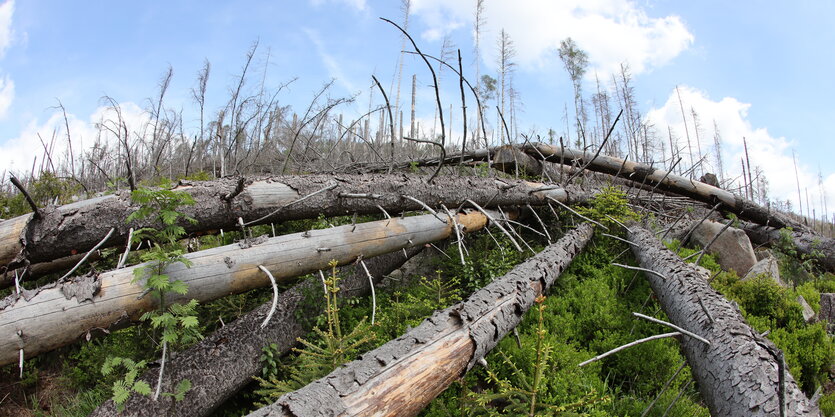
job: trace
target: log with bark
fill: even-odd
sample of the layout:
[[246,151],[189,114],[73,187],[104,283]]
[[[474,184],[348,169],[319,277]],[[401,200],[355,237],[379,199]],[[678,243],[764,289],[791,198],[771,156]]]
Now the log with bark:
[[[466,231],[478,230],[487,224],[488,218],[480,212],[456,213],[454,222],[446,215],[424,215],[362,223],[269,238],[263,237],[184,255],[193,264],[188,268],[182,263],[172,264],[164,270],[171,280],[182,280],[190,288],[185,295],[167,294],[167,302],[207,301],[269,285],[269,279],[258,267],[263,265],[279,280],[298,276],[326,268],[332,259],[343,265],[354,261],[359,257],[367,258],[444,239],[455,233],[454,224],[461,226]],[[148,264],[141,264],[133,267],[80,277],[64,282],[58,282],[33,290],[11,295],[0,301],[0,365],[16,362],[21,349],[29,357],[69,344],[93,329],[107,329],[136,321],[145,312],[158,308],[158,299],[145,293],[141,283],[132,283],[134,271]],[[500,217],[499,213],[493,213],[494,218]]]
[[[472,177],[443,177],[428,185],[422,177],[399,175],[346,175],[279,176],[264,178],[230,177],[212,181],[183,183],[176,189],[189,192],[196,201],[196,205],[180,207],[181,211],[197,220],[196,225],[184,221],[182,225],[188,233],[219,229],[238,229],[238,218],[258,224],[324,216],[380,213],[380,207],[392,213],[423,209],[420,204],[403,196],[407,195],[435,207],[442,203],[451,209],[470,199],[486,208],[506,205],[545,204],[545,195],[575,201],[585,199],[585,193],[557,190],[540,183]],[[129,192],[124,192],[57,207],[42,208],[40,219],[34,219],[31,214],[0,222],[0,267],[14,268],[27,263],[45,262],[73,254],[86,252],[102,240],[112,227],[116,230],[103,247],[122,245],[125,241],[130,227],[156,226],[138,223],[127,224],[124,219],[138,207],[131,203]],[[280,208],[273,216],[263,218]]]
[[787,217],[720,188],[640,163],[618,159],[610,156],[598,155],[588,152],[538,143],[523,146],[526,152],[535,158],[544,158],[548,161],[564,164],[584,166],[589,170],[617,176],[656,187],[660,190],[675,193],[712,205],[722,202],[720,209],[734,213],[742,219],[777,228],[785,227],[792,224]]
[[469,370],[521,321],[523,315],[534,303],[534,299],[548,289],[576,255],[585,247],[594,232],[591,225],[583,224],[537,254],[475,293],[465,301],[438,312],[414,329],[299,390],[284,395],[273,404],[250,414],[250,416],[347,416],[364,415],[387,416],[414,416],[450,384]]
[[[322,283],[318,280],[307,280],[280,294],[276,310],[265,328],[260,327],[271,306],[271,300],[221,328],[194,346],[175,354],[166,362],[162,388],[164,392],[174,392],[176,384],[185,379],[191,381],[192,387],[179,402],[170,397],[163,397],[154,402],[150,396],[133,395],[125,404],[121,416],[159,416],[178,417],[208,415],[251,381],[253,376],[258,375],[262,367],[261,357],[263,347],[275,343],[277,352],[284,353],[296,344],[296,339],[305,335],[312,327],[313,319],[323,311],[324,304],[319,297],[309,295],[322,293]],[[365,295],[370,291],[369,279],[362,265],[355,264],[340,269],[340,297],[353,297]],[[364,261],[376,283],[423,249],[418,246],[407,249],[407,256],[400,252],[382,255]],[[107,400],[92,413],[91,417],[118,415],[113,400]],[[159,369],[155,368],[146,372],[141,378],[152,386],[157,382]]]
[[[820,411],[807,398],[778,360],[783,355],[772,342],[761,336],[746,323],[739,310],[710,286],[705,275],[693,265],[686,263],[662,244],[653,233],[633,223],[628,235],[633,252],[642,267],[656,272],[645,274],[662,308],[672,323],[708,340],[710,345],[689,337],[681,338],[681,346],[706,405],[713,416],[779,416],[781,404],[784,400],[788,416],[820,416]],[[784,370],[784,384],[780,384],[780,368]]]
[[[816,259],[819,266],[828,271],[835,272],[835,239],[825,237],[803,230],[791,230],[791,236],[794,244],[797,251],[810,258]],[[771,245],[780,240],[780,229],[771,228],[746,222],[742,224],[742,228],[752,242],[758,245]]]
[[[64,271],[68,271],[82,260],[86,253],[82,253],[56,259],[51,261],[33,264],[0,274],[0,289],[6,288],[14,285],[15,277],[16,272],[20,282],[35,280],[46,275]],[[93,251],[87,259],[86,262],[92,262],[101,258],[101,251]]]

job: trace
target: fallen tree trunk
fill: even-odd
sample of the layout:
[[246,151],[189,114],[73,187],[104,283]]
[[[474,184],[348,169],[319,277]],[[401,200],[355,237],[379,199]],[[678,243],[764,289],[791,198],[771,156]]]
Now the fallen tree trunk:
[[[150,396],[133,395],[124,405],[122,416],[169,416],[207,416],[261,372],[262,347],[275,343],[279,352],[284,353],[297,343],[296,339],[303,336],[312,328],[313,318],[322,312],[324,307],[321,298],[308,296],[323,290],[319,280],[307,280],[282,293],[278,298],[277,309],[266,327],[261,328],[261,324],[271,307],[271,300],[217,331],[197,344],[172,356],[166,363],[162,388],[164,392],[174,392],[177,382],[188,379],[193,386],[179,402],[170,397],[163,397],[154,402]],[[379,256],[365,261],[370,273],[378,284],[383,276],[398,268],[407,260],[424,249],[419,246],[407,249],[407,255],[397,252]],[[360,264],[340,270],[340,297],[352,297],[366,295],[370,289],[368,277]],[[91,417],[104,417],[118,414],[113,400],[108,400],[92,413]],[[141,378],[153,386],[157,382],[159,368],[147,371]],[[308,320],[300,320],[296,318],[304,316]]]
[[[456,214],[454,223],[446,216],[426,215],[377,221],[281,236],[269,239],[265,237],[184,255],[192,264],[190,268],[181,263],[169,265],[165,272],[173,280],[180,280],[190,287],[186,295],[167,294],[167,302],[206,301],[268,285],[270,281],[258,267],[263,265],[279,280],[297,276],[327,268],[329,261],[336,259],[341,265],[355,261],[359,257],[367,258],[447,238],[454,233],[453,223],[471,232],[487,225],[488,218],[480,212]],[[135,269],[147,266],[140,265],[91,276],[78,277],[69,282],[58,282],[33,290],[11,295],[0,302],[0,366],[17,361],[20,349],[29,357],[72,343],[92,329],[106,329],[136,321],[143,313],[157,308],[158,299],[144,294],[142,285],[132,283]]]
[[470,369],[521,321],[523,314],[533,305],[535,297],[548,289],[576,255],[585,247],[594,232],[590,224],[583,224],[541,252],[475,293],[464,302],[438,312],[404,335],[390,342],[297,391],[285,394],[273,404],[250,414],[250,416],[347,416],[364,415],[387,416],[412,416],[419,412],[451,383]]
[[[180,207],[181,211],[197,220],[196,224],[183,221],[182,226],[189,232],[223,229],[238,229],[238,218],[256,224],[325,216],[380,213],[380,208],[393,212],[423,209],[420,204],[402,196],[407,195],[434,207],[442,203],[453,209],[469,198],[486,208],[503,205],[544,204],[546,192],[552,197],[572,200],[585,198],[581,192],[571,193],[541,184],[519,181],[471,177],[446,177],[428,185],[421,177],[401,175],[311,175],[307,176],[281,176],[265,178],[227,178],[204,182],[184,183],[177,189],[189,192],[196,201],[196,205]],[[66,205],[41,209],[41,219],[34,219],[31,214],[0,222],[0,267],[15,268],[24,264],[43,262],[86,251],[93,247],[114,227],[115,231],[103,247],[109,247],[124,244],[130,227],[156,226],[139,223],[126,224],[124,219],[138,207],[132,205],[129,193],[124,192]],[[279,208],[278,212],[267,218],[261,219]]]
[[[15,277],[16,272],[20,282],[27,281],[32,281],[49,274],[69,270],[79,262],[87,253],[82,253],[44,262],[30,265],[0,274],[0,289],[6,288],[14,285]],[[100,259],[101,255],[100,251],[95,251],[88,257],[87,261],[91,262]]]
[[641,266],[656,272],[645,274],[660,304],[672,323],[697,334],[711,342],[709,346],[698,340],[687,337],[681,338],[681,346],[703,398],[712,416],[778,416],[782,397],[790,416],[819,416],[820,412],[806,397],[786,370],[783,390],[779,386],[780,375],[777,357],[783,355],[772,342],[760,336],[746,323],[738,309],[709,286],[705,276],[692,265],[686,263],[668,249],[649,231],[634,223],[628,235],[632,249]]
[[682,195],[712,205],[722,202],[722,209],[732,212],[741,218],[763,225],[780,228],[790,225],[789,219],[779,213],[771,211],[751,201],[735,195],[728,191],[697,181],[677,175],[643,164],[620,159],[567,148],[563,148],[539,143],[523,146],[526,152],[535,158],[543,158],[547,161],[570,165],[586,166],[590,170],[617,176],[641,183],[654,186],[663,191],[667,191]]
[[[797,251],[806,256],[812,258],[816,258],[819,265],[824,269],[830,272],[835,272],[835,239],[825,237],[801,230],[791,230],[791,236]],[[780,229],[771,228],[749,223],[743,223],[742,228],[752,242],[758,245],[770,245],[780,240]]]

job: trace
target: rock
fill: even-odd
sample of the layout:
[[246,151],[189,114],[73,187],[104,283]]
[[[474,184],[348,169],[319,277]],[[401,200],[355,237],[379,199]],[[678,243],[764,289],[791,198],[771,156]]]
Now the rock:
[[770,257],[774,258],[775,257],[772,251],[768,249],[763,248],[759,248],[755,250],[755,254],[757,261],[761,261],[762,260]]
[[705,173],[705,174],[701,176],[699,181],[713,186],[718,188],[719,187],[719,183],[718,179],[715,174],[711,173]]
[[759,275],[766,275],[783,287],[787,287],[780,276],[778,261],[773,257],[767,257],[761,260],[760,260],[753,265],[741,280],[747,280],[755,277]]
[[798,295],[796,300],[802,307],[802,312],[804,319],[806,323],[810,323],[814,321],[816,316],[813,309],[811,307],[807,302],[802,295]]
[[835,324],[835,293],[820,293],[820,311],[818,317],[819,321],[827,321],[830,323],[827,327],[831,330],[833,322]]
[[[740,229],[729,227],[715,240],[707,250],[709,254],[715,255],[720,265],[726,270],[734,271],[740,276],[744,276],[757,261],[753,248],[747,235]],[[715,236],[721,232],[726,225],[708,220],[701,223],[692,233],[690,242],[704,248],[712,241]]]

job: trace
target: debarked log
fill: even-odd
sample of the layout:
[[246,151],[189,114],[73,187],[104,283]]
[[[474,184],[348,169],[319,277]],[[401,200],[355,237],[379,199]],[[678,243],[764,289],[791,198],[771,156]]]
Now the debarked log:
[[548,161],[571,165],[585,166],[589,170],[617,176],[656,187],[661,190],[675,193],[712,205],[722,202],[721,209],[734,213],[741,218],[760,224],[780,228],[791,224],[788,218],[721,188],[687,178],[637,162],[622,160],[614,157],[601,155],[595,156],[593,153],[567,148],[538,143],[523,146],[526,152],[535,158],[544,158]]
[[[173,280],[181,280],[190,287],[186,295],[167,294],[166,301],[185,302],[191,299],[206,301],[269,285],[270,281],[258,267],[262,264],[279,280],[298,276],[326,268],[332,259],[343,265],[361,257],[366,258],[444,239],[454,233],[454,223],[469,231],[480,229],[488,223],[487,217],[478,212],[456,214],[455,222],[449,221],[449,216],[427,215],[390,219],[268,238],[264,237],[184,255],[193,264],[190,268],[181,263],[172,264],[164,271]],[[0,366],[17,361],[20,349],[29,357],[69,344],[93,329],[107,329],[136,321],[145,312],[158,308],[156,297],[144,294],[141,283],[132,283],[135,269],[147,266],[140,265],[89,276],[77,277],[67,282],[58,282],[33,290],[11,295],[0,301]]]
[[523,315],[534,303],[534,298],[548,289],[576,255],[586,246],[593,233],[591,224],[583,224],[537,254],[475,293],[465,301],[439,312],[402,336],[370,352],[297,391],[286,394],[271,405],[251,413],[250,417],[279,416],[414,416],[450,384],[470,369],[521,321]]
[[[708,284],[707,279],[694,265],[686,263],[662,244],[651,232],[635,224],[630,226],[629,240],[633,242],[632,250],[642,267],[655,272],[646,276],[662,308],[672,323],[688,330],[708,340],[710,345],[689,337],[681,337],[681,346],[703,398],[712,416],[779,416],[781,403],[786,404],[787,416],[820,416],[820,411],[806,397],[791,376],[780,363],[783,355],[772,342],[759,335],[746,323],[739,310]],[[781,384],[781,368],[784,372]]]
[[[263,178],[232,177],[202,182],[184,182],[175,189],[190,193],[196,202],[193,206],[183,206],[179,210],[197,220],[195,224],[183,221],[182,225],[189,233],[221,229],[238,229],[239,218],[248,223],[259,224],[325,216],[380,213],[380,207],[392,213],[423,209],[420,204],[403,196],[407,195],[432,207],[443,204],[453,209],[469,199],[486,208],[508,205],[541,205],[546,203],[545,195],[574,202],[583,201],[586,196],[580,190],[559,189],[539,183],[472,177],[442,177],[428,185],[422,177],[402,175],[347,175],[278,176]],[[136,222],[129,224],[124,219],[139,207],[132,204],[129,193],[124,192],[57,207],[51,206],[40,210],[41,218],[35,219],[29,214],[0,222],[0,271],[30,263],[44,262],[92,249],[113,227],[115,231],[102,248],[124,244],[130,227],[157,226]]]
[[[300,283],[279,295],[275,313],[265,327],[261,325],[271,306],[271,300],[218,330],[195,345],[172,356],[166,363],[162,388],[164,392],[174,392],[177,382],[187,379],[193,386],[179,402],[172,397],[162,397],[156,402],[149,396],[133,395],[124,405],[124,411],[119,414],[112,400],[108,400],[96,409],[90,417],[107,417],[117,415],[128,417],[191,417],[208,415],[252,380],[262,369],[261,353],[263,347],[275,344],[277,352],[285,353],[297,343],[296,339],[305,335],[315,322],[314,318],[324,310],[321,280],[311,279]],[[363,260],[376,283],[423,249],[422,245],[407,249],[406,256],[400,251]],[[338,296],[351,297],[366,295],[370,290],[369,280],[362,265],[356,264],[339,269],[340,289]],[[159,367],[146,372],[141,378],[153,386],[157,380]]]

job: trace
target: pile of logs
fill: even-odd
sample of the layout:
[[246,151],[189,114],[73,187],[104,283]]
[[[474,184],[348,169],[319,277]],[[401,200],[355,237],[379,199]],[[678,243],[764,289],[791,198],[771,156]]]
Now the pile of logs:
[[[181,182],[176,189],[189,193],[197,203],[182,210],[198,222],[182,224],[188,233],[212,233],[223,229],[247,231],[249,226],[325,216],[379,215],[381,220],[271,237],[248,237],[236,243],[184,255],[193,265],[171,264],[165,273],[189,285],[186,295],[167,297],[166,302],[208,301],[272,284],[266,272],[279,282],[323,269],[336,259],[356,296],[370,290],[369,276],[378,281],[429,244],[492,226],[501,228],[511,217],[552,203],[566,206],[584,203],[595,194],[594,188],[568,185],[571,178],[593,172],[631,190],[635,205],[645,204],[657,193],[685,198],[739,217],[752,241],[764,243],[775,240],[782,227],[791,226],[799,251],[821,251],[821,266],[835,272],[835,243],[770,210],[717,187],[634,162],[540,143],[447,156],[444,160],[417,161],[408,166],[492,161],[494,169],[544,178],[544,182],[478,177],[439,177],[429,184],[424,177],[401,174],[350,174],[260,177],[229,177],[207,182]],[[417,328],[251,415],[415,415],[453,381],[471,369],[518,323],[537,295],[547,291],[576,254],[580,253],[594,234],[594,226],[584,222],[536,255],[455,306],[439,311]],[[17,286],[10,296],[0,301],[0,365],[9,365],[101,333],[135,324],[143,313],[159,307],[157,298],[144,296],[142,284],[132,282],[136,265],[105,272],[66,277],[35,289],[23,289],[18,282],[52,271],[65,270],[105,247],[123,247],[133,229],[155,225],[124,221],[135,208],[126,192],[57,207],[40,208],[34,213],[0,222],[0,287]],[[817,406],[803,395],[782,362],[782,352],[748,326],[736,308],[710,288],[704,275],[666,249],[654,234],[638,224],[628,224],[627,238],[671,324],[689,331],[677,336],[708,408],[713,415],[818,415]],[[279,295],[275,301],[261,306],[168,360],[162,388],[173,392],[172,383],[187,378],[194,384],[182,401],[134,396],[128,401],[126,415],[206,416],[248,383],[259,370],[261,347],[275,342],[284,353],[310,328],[295,319],[297,309],[307,309],[306,315],[318,315],[320,307],[304,305],[299,301],[312,284],[303,282]],[[92,415],[114,415],[115,407],[109,400]],[[159,369],[151,369],[141,379],[156,381]],[[369,164],[354,168],[372,172],[379,168]],[[429,214],[399,216],[415,210]],[[367,263],[368,271],[357,266],[360,259]]]

